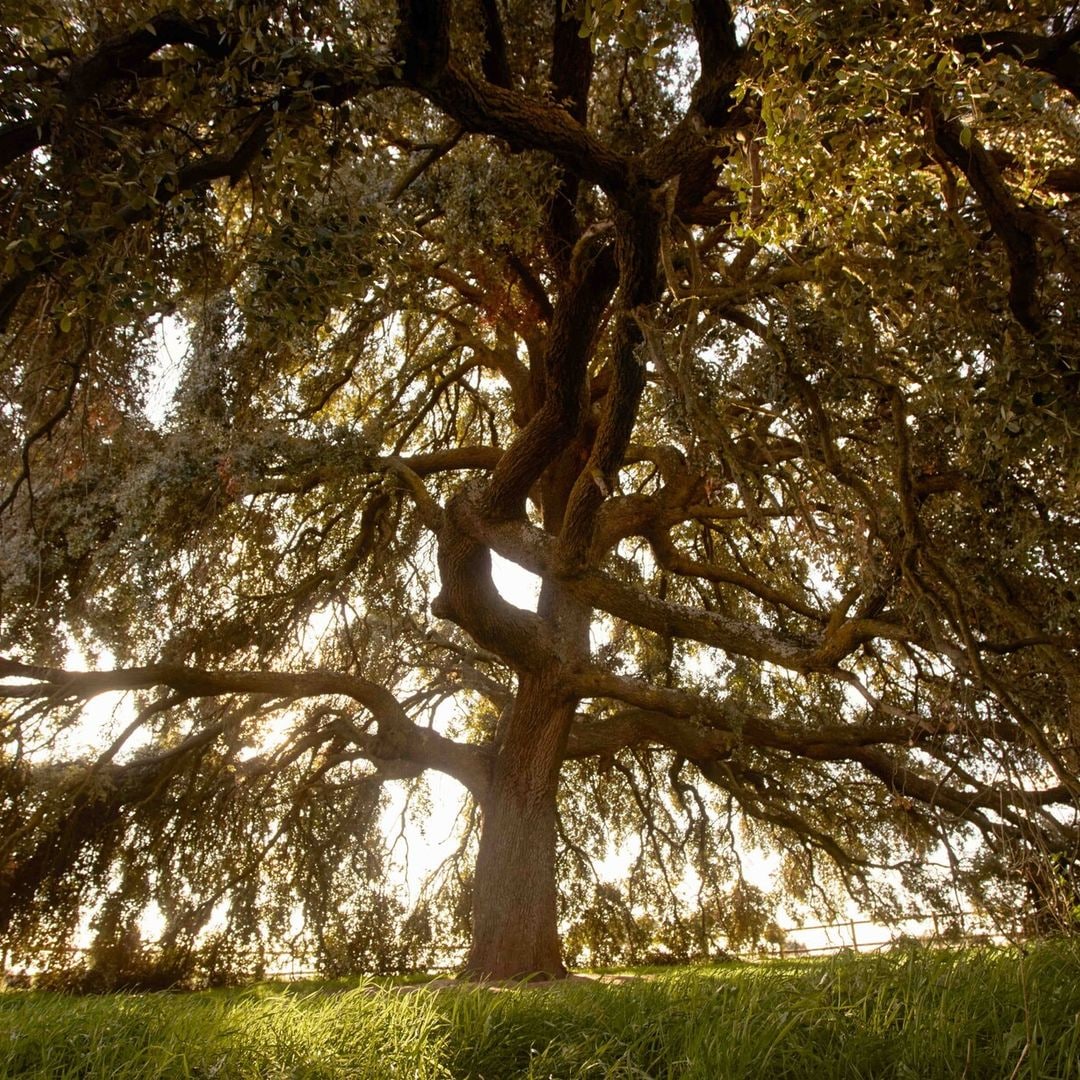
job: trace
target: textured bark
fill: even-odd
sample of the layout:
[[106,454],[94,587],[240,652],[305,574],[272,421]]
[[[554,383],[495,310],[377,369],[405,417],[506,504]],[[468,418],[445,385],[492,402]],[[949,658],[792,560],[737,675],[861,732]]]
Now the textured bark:
[[553,672],[523,676],[515,702],[499,734],[490,787],[482,803],[483,825],[474,879],[473,938],[466,971],[471,978],[506,978],[531,975],[565,976],[558,931],[555,865],[557,784],[577,700],[563,695]]

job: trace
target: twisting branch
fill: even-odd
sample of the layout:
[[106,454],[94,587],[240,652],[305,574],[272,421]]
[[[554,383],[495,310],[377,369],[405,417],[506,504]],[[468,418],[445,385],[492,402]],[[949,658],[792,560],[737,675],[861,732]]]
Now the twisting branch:
[[578,433],[587,402],[585,382],[599,327],[616,282],[614,253],[608,244],[598,248],[584,239],[576,249],[570,275],[555,306],[541,373],[533,374],[533,393],[542,403],[516,440],[511,444],[495,469],[482,499],[482,514],[495,520],[512,518],[521,514],[527,495],[545,469]]
[[953,48],[965,56],[974,56],[985,62],[998,57],[1005,57],[1025,66],[1051,74],[1060,87],[1067,90],[1075,97],[1080,97],[1080,31],[1080,23],[1062,34],[1046,35],[1020,30],[1003,30],[971,33],[959,36],[952,41]]
[[995,233],[1005,247],[1010,267],[1009,305],[1018,322],[1032,333],[1039,333],[1044,317],[1037,296],[1042,275],[1037,240],[1043,224],[1034,212],[1020,208],[991,156],[971,131],[965,129],[958,120],[947,120],[932,103],[927,106],[928,126],[938,150],[963,172],[974,189]]
[[[585,125],[588,113],[588,98],[593,69],[593,56],[590,38],[581,33],[582,25],[564,0],[555,0],[551,71],[552,91],[556,102],[563,105],[579,124]],[[568,271],[573,251],[581,235],[575,209],[580,188],[578,174],[563,168],[559,185],[552,198],[548,212],[548,231],[547,244],[549,253],[564,274]]]
[[89,699],[108,692],[168,688],[185,699],[240,694],[266,695],[287,700],[336,695],[350,698],[372,713],[380,736],[368,745],[377,757],[406,758],[422,766],[446,772],[474,792],[483,790],[487,778],[481,749],[461,744],[413,723],[393,694],[382,686],[359,677],[330,672],[293,673],[268,671],[208,671],[167,663],[108,671],[77,672],[26,664],[0,656],[0,694],[0,698],[47,700],[53,705]]
[[[226,60],[238,46],[239,36],[224,29],[211,17],[187,19],[174,9],[153,16],[137,28],[116,34],[87,55],[73,59],[56,77],[66,113],[74,111],[89,98],[115,83],[132,85],[147,77],[146,63],[155,53],[170,45],[187,44],[213,60]],[[47,144],[55,134],[54,120],[46,115],[35,117],[0,128],[0,171],[21,156]]]

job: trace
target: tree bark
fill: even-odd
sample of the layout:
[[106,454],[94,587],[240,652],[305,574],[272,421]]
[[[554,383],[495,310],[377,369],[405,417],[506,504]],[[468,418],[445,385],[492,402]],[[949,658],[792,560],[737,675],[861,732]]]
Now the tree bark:
[[490,786],[482,802],[482,830],[474,880],[472,944],[465,974],[473,978],[510,978],[534,975],[552,978],[565,977],[558,930],[555,862],[558,775],[577,701],[560,689],[554,670],[522,674],[516,699],[499,731]]

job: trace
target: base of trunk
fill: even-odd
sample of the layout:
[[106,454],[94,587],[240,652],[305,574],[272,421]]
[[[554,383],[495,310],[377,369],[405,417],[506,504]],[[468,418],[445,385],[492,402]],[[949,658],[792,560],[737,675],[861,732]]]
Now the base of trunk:
[[499,974],[467,968],[459,973],[455,978],[460,982],[478,985],[489,984],[519,986],[527,986],[537,984],[544,984],[569,978],[570,973],[560,962],[558,971],[554,972],[539,971],[526,974],[519,973],[511,975]]
[[[557,923],[554,859],[555,825],[533,807],[527,809],[505,807],[506,814],[493,813],[485,820],[474,881],[473,939],[464,974],[471,979],[554,979],[566,977],[567,971],[562,959]],[[555,818],[552,804],[550,818]]]
[[464,969],[458,973],[457,978],[464,981],[474,982],[507,981],[517,983],[547,982],[566,978],[570,974],[559,956],[538,961],[526,961],[501,957],[488,960],[470,957]]
[[522,674],[515,702],[498,735],[498,750],[493,764],[491,784],[481,800],[481,832],[473,884],[472,946],[464,969],[471,979],[556,979],[566,977],[558,931],[556,871],[557,787],[566,740],[576,705],[546,673]]

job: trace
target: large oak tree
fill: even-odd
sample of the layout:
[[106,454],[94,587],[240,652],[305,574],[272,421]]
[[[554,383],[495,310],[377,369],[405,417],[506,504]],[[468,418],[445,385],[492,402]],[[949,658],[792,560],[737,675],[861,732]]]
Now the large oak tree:
[[[443,875],[472,932],[467,970],[479,974],[564,973],[559,927],[616,895],[588,877],[612,837],[639,834],[638,897],[692,874],[716,912],[745,842],[774,846],[793,893],[837,879],[869,905],[895,882],[934,901],[947,881],[990,905],[1023,896],[1042,913],[1072,904],[1080,787],[1078,373],[1080,16],[1074,6],[987,2],[525,0],[180,0],[7,0],[0,30],[0,324],[3,742],[0,759],[0,932],[24,952],[59,940],[91,910],[107,934],[156,900],[169,942],[191,944],[216,908],[236,936],[281,933],[299,903],[325,960],[378,897],[380,785],[438,770],[467,788],[466,874]],[[510,603],[492,579],[494,554],[540,579],[535,611]],[[85,721],[85,703],[108,690],[130,692],[113,724]],[[186,341],[174,380],[161,376],[161,326]]]

